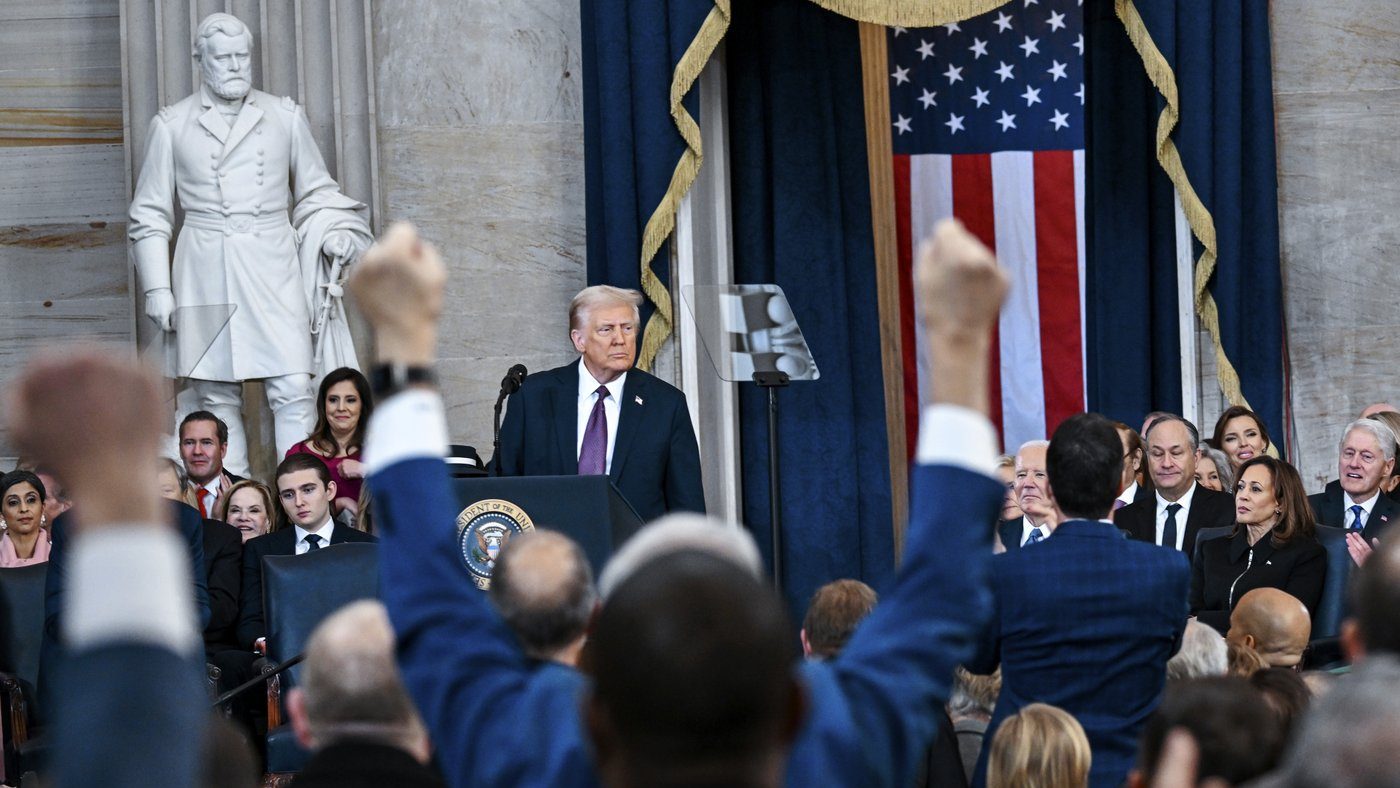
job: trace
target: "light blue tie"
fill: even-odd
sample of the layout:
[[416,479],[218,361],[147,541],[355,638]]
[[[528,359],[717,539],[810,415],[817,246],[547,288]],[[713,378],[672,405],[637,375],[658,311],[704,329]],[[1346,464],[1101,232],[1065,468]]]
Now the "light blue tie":
[[1351,530],[1359,531],[1363,530],[1362,516],[1363,508],[1362,506],[1358,504],[1350,507],[1350,511],[1353,513],[1354,519],[1350,526],[1349,526]]
[[1042,534],[1039,527],[1035,527],[1030,531],[1027,544],[1034,544],[1042,542],[1045,538]]

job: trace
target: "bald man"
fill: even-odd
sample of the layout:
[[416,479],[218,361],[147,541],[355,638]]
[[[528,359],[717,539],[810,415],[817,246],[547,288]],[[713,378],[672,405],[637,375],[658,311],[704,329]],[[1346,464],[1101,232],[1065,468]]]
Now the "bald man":
[[598,599],[591,569],[582,550],[573,540],[558,532],[541,530],[514,537],[502,551],[495,567],[489,592],[493,604],[520,641],[526,655],[543,662],[576,667]]
[[1251,647],[1272,667],[1294,668],[1299,664],[1310,637],[1311,623],[1309,613],[1301,601],[1285,592],[1274,588],[1258,588],[1248,592],[1240,599],[1230,617],[1230,626],[1225,638],[1230,642]]

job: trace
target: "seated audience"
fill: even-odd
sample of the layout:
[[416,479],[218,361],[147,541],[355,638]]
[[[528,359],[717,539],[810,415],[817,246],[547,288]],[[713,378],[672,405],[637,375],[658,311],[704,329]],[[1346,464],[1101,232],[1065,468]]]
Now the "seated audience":
[[1253,589],[1242,596],[1230,616],[1226,638],[1231,642],[1239,642],[1255,650],[1270,667],[1295,668],[1300,665],[1310,637],[1311,621],[1307,608],[1296,598],[1281,590],[1266,587]]
[[1015,550],[1025,545],[1042,542],[1050,536],[1056,525],[1056,515],[1047,493],[1048,477],[1046,470],[1046,453],[1049,441],[1033,440],[1022,445],[1015,456],[1015,474],[1014,487],[1018,509],[1023,513],[1019,519],[1001,522],[997,529],[999,541],[1006,550]]
[[1277,715],[1283,726],[1285,740],[1289,739],[1297,721],[1303,717],[1312,701],[1311,692],[1299,673],[1293,669],[1278,667],[1270,667],[1254,672],[1248,679],[1253,687],[1260,692],[1270,709]]
[[1163,766],[1164,746],[1169,733],[1175,729],[1184,729],[1196,742],[1198,749],[1197,777],[1204,785],[1208,779],[1221,780],[1228,786],[1240,785],[1271,772],[1283,754],[1286,739],[1283,724],[1258,691],[1243,678],[1222,676],[1187,680],[1169,685],[1161,704],[1149,719],[1143,731],[1136,764],[1128,780],[1129,788],[1147,788],[1156,784],[1159,768]]
[[1231,495],[1203,488],[1195,479],[1199,435],[1194,425],[1174,414],[1162,414],[1154,420],[1145,437],[1148,453],[1148,469],[1155,491],[1154,497],[1122,507],[1114,517],[1114,523],[1133,539],[1182,551],[1189,562],[1194,560],[1197,533],[1203,528],[1223,526],[1233,522],[1234,502]]
[[1118,495],[1115,504],[1115,511],[1129,504],[1152,497],[1152,489],[1144,483],[1144,472],[1145,452],[1142,437],[1123,422],[1114,422],[1114,426],[1118,433],[1123,445],[1124,455],[1124,465],[1122,479],[1122,489]]
[[991,744],[987,781],[988,788],[1083,788],[1087,786],[1092,759],[1089,743],[1080,724],[1064,710],[1042,703],[1032,703],[1008,718],[998,729]]
[[1006,551],[1006,547],[1001,542],[1000,532],[1002,524],[1015,520],[1019,520],[1023,515],[1015,494],[1015,461],[1012,455],[1002,455],[997,458],[996,465],[996,477],[1005,484],[1006,490],[1001,512],[998,518],[998,527],[994,537],[993,552],[998,554]]
[[358,370],[342,367],[329,373],[322,379],[316,401],[317,421],[307,439],[292,446],[286,454],[307,453],[315,455],[326,464],[337,489],[337,496],[334,502],[334,513],[349,512],[352,516],[358,509],[360,492],[364,475],[364,467],[360,459],[364,436],[364,429],[374,409],[368,381]]
[[1307,504],[1297,472],[1290,464],[1265,455],[1253,458],[1241,466],[1236,495],[1237,511],[1234,530],[1229,536],[1205,541],[1193,569],[1191,589],[1191,614],[1223,633],[1228,627],[1231,613],[1241,598],[1251,590],[1264,587],[1280,589],[1301,600],[1312,616],[1320,600],[1327,569],[1326,552],[1316,538],[1311,509]]
[[[1392,411],[1384,411],[1365,417],[1385,424],[1400,440],[1400,412]],[[1389,476],[1381,481],[1381,489],[1384,494],[1393,497],[1400,493],[1400,462],[1397,462],[1392,468]]]
[[256,480],[247,479],[233,484],[219,503],[219,519],[238,529],[243,543],[276,529],[276,522],[272,491],[267,486]]
[[957,740],[965,775],[973,774],[982,749],[986,730],[991,718],[1001,687],[1000,669],[989,675],[972,674],[960,665],[955,671],[952,691],[947,707]]
[[[932,402],[920,421],[922,438],[911,475],[913,496],[903,563],[881,602],[834,660],[791,665],[781,605],[769,584],[729,559],[691,550],[671,551],[647,561],[624,557],[656,524],[624,543],[615,561],[629,561],[636,571],[599,577],[604,601],[590,645],[595,683],[542,681],[488,601],[466,584],[452,547],[451,524],[458,510],[445,467],[446,428],[441,399],[421,384],[380,401],[368,430],[366,461],[385,547],[381,554],[385,601],[397,629],[403,674],[439,746],[450,782],[461,785],[528,782],[548,785],[629,784],[678,778],[747,785],[909,785],[917,759],[934,735],[932,712],[946,700],[949,679],[989,614],[986,579],[991,531],[1003,494],[993,475],[995,434],[986,420],[990,339],[1007,283],[990,253],[955,222],[944,222],[920,257],[920,300],[933,375]],[[380,363],[432,364],[446,269],[431,247],[418,241],[410,227],[398,226],[357,264],[350,288],[377,333]],[[726,543],[750,542],[744,530],[725,528],[716,537]],[[813,712],[802,723],[805,695]],[[579,716],[581,691],[588,735]]]
[[44,484],[37,475],[30,471],[15,470],[0,477],[0,530],[0,568],[12,568],[47,562],[50,554],[50,542],[45,513],[47,494]]
[[347,605],[320,623],[307,642],[300,686],[290,689],[287,709],[298,739],[313,755],[291,784],[300,788],[332,788],[393,786],[435,788],[446,784],[429,765],[431,750],[425,726],[407,693],[394,660],[395,636],[382,603],[365,600]]
[[1210,445],[1224,453],[1232,474],[1236,472],[1244,462],[1268,452],[1271,442],[1265,425],[1251,409],[1236,404],[1226,409],[1217,420]]
[[1227,641],[1214,629],[1194,619],[1187,623],[1180,648],[1167,663],[1167,677],[1169,682],[1212,676],[1223,676],[1229,671]]
[[205,519],[214,515],[218,498],[230,486],[243,478],[226,470],[222,465],[228,449],[228,426],[210,411],[194,411],[183,418],[178,431],[180,454],[188,480],[195,488],[195,507]]
[[526,656],[542,662],[554,662],[570,667],[576,667],[598,604],[598,596],[588,560],[578,545],[564,534],[551,531],[537,531],[513,537],[500,553],[492,573],[489,596],[500,616],[516,635]]
[[1355,668],[1350,675],[1338,680],[1326,696],[1319,699],[1302,719],[1296,736],[1272,785],[1281,788],[1375,788],[1395,785],[1400,771],[1400,691],[1400,663],[1393,654],[1375,656]]
[[1396,436],[1384,423],[1370,419],[1359,419],[1346,426],[1339,444],[1338,481],[1335,487],[1330,485],[1322,492],[1308,497],[1317,524],[1343,528],[1349,531],[1347,539],[1354,559],[1359,564],[1371,550],[1393,521],[1400,519],[1400,502],[1381,494],[1382,483],[1389,479],[1395,466]]
[[[1131,765],[1139,730],[1159,698],[1166,680],[1166,663],[1176,650],[1187,620],[1188,563],[1182,554],[1123,538],[1115,526],[1106,522],[1121,482],[1122,444],[1111,422],[1093,413],[1068,417],[1056,431],[1047,452],[1047,499],[1067,518],[1042,545],[993,557],[994,615],[977,656],[964,664],[971,672],[986,673],[1001,665],[1002,688],[989,732],[1023,706],[1035,702],[1050,703],[1075,716],[1084,727],[1094,752],[1091,779],[1094,786],[1119,786]],[[1151,434],[1173,425],[1159,421]]]
[[1228,674],[1247,679],[1259,671],[1268,669],[1268,663],[1255,649],[1238,641],[1233,642],[1227,641]]
[[1376,654],[1390,654],[1400,657],[1400,616],[1395,613],[1400,610],[1400,538],[1386,538],[1365,565],[1357,569],[1349,589],[1350,616],[1342,625],[1340,636],[1344,653],[1350,662],[1358,663]]
[[325,464],[312,453],[289,454],[276,468],[275,477],[278,497],[284,514],[291,525],[249,540],[244,546],[241,590],[241,611],[237,628],[238,643],[245,649],[251,649],[266,635],[263,604],[262,559],[267,556],[303,555],[310,551],[347,542],[377,541],[374,537],[336,523],[332,516],[332,504],[337,494],[337,488]]
[[841,651],[858,625],[874,608],[878,600],[876,592],[865,583],[851,579],[842,579],[823,585],[812,596],[799,634],[805,656],[811,659],[824,660],[833,657]]
[[1148,432],[1155,422],[1165,416],[1172,416],[1176,415],[1166,411],[1152,411],[1144,416],[1144,420],[1141,428],[1137,433],[1145,440]]
[[64,487],[53,472],[42,466],[36,466],[31,469],[43,484],[46,492],[44,514],[48,523],[53,523],[57,517],[68,510],[72,504]]
[[177,501],[198,509],[196,493],[196,488],[189,482],[183,466],[179,463],[171,459],[162,457],[158,461],[157,482],[160,495],[165,499]]
[[1234,477],[1231,467],[1222,451],[1203,445],[1199,450],[1195,475],[1196,480],[1202,487],[1219,492],[1233,493],[1234,487]]

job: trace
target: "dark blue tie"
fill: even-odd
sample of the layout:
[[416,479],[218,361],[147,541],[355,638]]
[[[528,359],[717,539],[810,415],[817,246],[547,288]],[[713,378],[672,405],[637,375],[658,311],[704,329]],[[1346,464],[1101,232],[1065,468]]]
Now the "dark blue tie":
[[1045,538],[1042,534],[1039,527],[1035,527],[1031,529],[1028,537],[1027,544],[1034,544],[1042,542]]
[[1354,519],[1349,528],[1352,530],[1359,531],[1363,530],[1362,513],[1364,510],[1362,506],[1358,504],[1350,507],[1350,511],[1353,513]]
[[319,535],[313,534],[309,534],[303,539],[308,545],[308,552],[319,550],[321,547],[320,543],[323,539]]
[[1166,507],[1167,515],[1163,531],[1162,545],[1176,549],[1177,539],[1177,528],[1176,513],[1183,507],[1177,503],[1171,503]]

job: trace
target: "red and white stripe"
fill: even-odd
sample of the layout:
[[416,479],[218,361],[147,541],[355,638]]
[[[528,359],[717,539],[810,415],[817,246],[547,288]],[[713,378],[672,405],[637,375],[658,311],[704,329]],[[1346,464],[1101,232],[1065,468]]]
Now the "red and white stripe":
[[894,162],[901,271],[901,321],[904,343],[906,425],[911,449],[916,444],[918,407],[929,378],[920,332],[916,331],[917,293],[911,283],[917,243],[928,236],[939,220],[953,216],[996,252],[1013,285],[1001,314],[994,349],[992,383],[992,419],[1002,434],[1004,444],[1011,452],[1024,441],[1049,437],[1064,418],[1084,410],[1086,385],[1084,353],[1085,343],[1084,158],[1082,150],[953,155],[895,155]]

